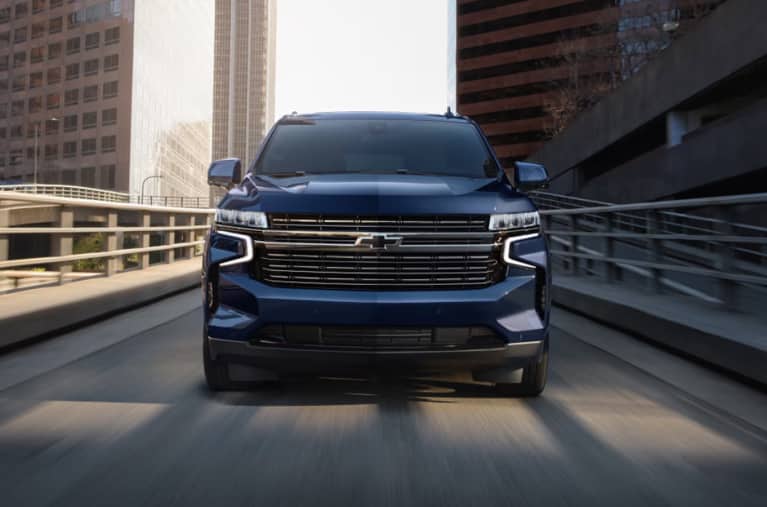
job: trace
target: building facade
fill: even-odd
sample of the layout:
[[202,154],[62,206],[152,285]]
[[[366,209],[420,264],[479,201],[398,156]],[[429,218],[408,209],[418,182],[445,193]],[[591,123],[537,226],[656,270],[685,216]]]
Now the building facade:
[[574,115],[590,106],[640,68],[652,55],[667,46],[674,37],[688,26],[688,21],[699,17],[722,0],[457,0],[456,94],[458,111],[475,119],[484,129],[504,165],[510,167],[513,161],[526,158],[571,121]]
[[205,171],[210,159],[213,35],[213,7],[207,0],[0,0],[0,181],[89,186],[138,194],[146,177],[160,175],[148,181],[144,189],[149,194],[180,195],[202,195],[206,194]]
[[215,25],[215,61],[213,139],[213,159],[232,157],[240,158],[245,166],[252,160],[265,134],[274,120],[276,33],[276,0],[216,0]]

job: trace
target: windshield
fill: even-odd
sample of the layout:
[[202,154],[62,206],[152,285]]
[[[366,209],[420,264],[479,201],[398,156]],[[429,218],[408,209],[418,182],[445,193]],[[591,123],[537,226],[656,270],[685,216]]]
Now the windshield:
[[256,174],[280,176],[289,176],[302,173],[379,173],[436,174],[477,178],[495,177],[498,169],[476,128],[470,123],[427,120],[393,119],[297,119],[280,122],[273,133],[255,167]]

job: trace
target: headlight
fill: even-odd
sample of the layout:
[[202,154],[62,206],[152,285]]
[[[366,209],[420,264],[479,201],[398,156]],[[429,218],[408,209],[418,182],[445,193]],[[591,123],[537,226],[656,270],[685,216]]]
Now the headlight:
[[490,215],[489,230],[493,231],[504,230],[527,229],[538,228],[540,225],[540,217],[537,211],[532,212],[512,213]]
[[216,209],[215,216],[215,221],[217,224],[243,227],[264,229],[268,228],[268,221],[265,213],[252,211],[243,211],[223,209]]

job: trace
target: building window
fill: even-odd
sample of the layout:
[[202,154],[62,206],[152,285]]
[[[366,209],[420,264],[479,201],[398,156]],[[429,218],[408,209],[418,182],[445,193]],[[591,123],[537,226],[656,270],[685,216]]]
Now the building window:
[[16,4],[15,9],[15,17],[17,20],[22,18],[26,16],[28,13],[28,7],[27,2],[21,2]]
[[67,17],[68,29],[72,29],[78,27],[83,22],[84,18],[84,13],[83,9],[79,9],[70,13]]
[[103,98],[112,98],[118,96],[118,81],[113,81],[111,82],[104,83],[103,88]]
[[63,3],[63,0],[50,0],[50,8],[53,9],[59,7],[61,7]]
[[0,32],[0,49],[4,49],[10,46],[10,31]]
[[50,19],[49,24],[49,33],[51,34],[60,33],[63,29],[63,19],[64,18],[60,17]]
[[8,114],[8,104],[6,103],[0,103],[0,119],[3,119],[7,118]]
[[34,39],[41,37],[45,34],[46,30],[45,22],[40,22],[32,24],[31,34],[31,38]]
[[85,167],[81,169],[81,185],[89,187],[95,187],[96,183],[95,181],[96,177],[96,167]]
[[18,68],[23,67],[26,65],[27,56],[25,51],[20,51],[22,52],[16,52],[14,55],[14,68]]
[[110,8],[110,14],[115,17],[120,15],[121,13],[121,0],[109,0]]
[[26,89],[26,75],[18,75],[13,78],[12,89],[15,93],[17,91],[22,91]]
[[57,93],[52,94],[48,94],[46,99],[47,109],[51,110],[52,109],[58,109],[61,104],[61,96]]
[[68,106],[75,105],[79,103],[79,88],[75,89],[70,89],[65,91],[65,105]]
[[104,72],[112,71],[117,69],[119,64],[119,58],[117,54],[112,55],[104,57]]
[[11,10],[10,6],[5,8],[0,8],[0,24],[9,22],[10,20]]
[[66,66],[66,79],[69,80],[75,79],[79,78],[79,70],[80,66],[79,63],[74,63]]
[[98,99],[98,85],[91,85],[83,88],[83,102],[90,102],[94,101]]
[[113,27],[105,31],[105,45],[108,45],[118,43],[120,39],[120,27]]
[[74,38],[71,38],[66,41],[66,50],[67,54],[72,54],[80,52],[80,40],[79,36]]
[[92,155],[96,153],[97,149],[97,138],[89,138],[87,139],[83,139],[81,143],[81,153],[83,156]]
[[0,79],[0,92],[7,92],[9,88],[8,80],[3,78],[4,79]]
[[33,13],[37,13],[40,12],[45,9],[46,0],[33,0],[32,5],[32,9]]
[[74,114],[75,115],[68,115],[64,117],[64,124],[63,128],[64,132],[69,132],[77,130],[78,124],[78,115]]
[[86,8],[85,14],[85,18],[87,23],[96,22],[104,18],[105,5],[101,4],[90,6]]
[[61,81],[61,67],[55,67],[53,68],[49,68],[47,72],[47,81],[48,85],[56,84]]
[[63,143],[63,158],[74,158],[77,154],[77,141],[67,142]]
[[28,100],[28,107],[29,113],[36,113],[42,111],[42,98],[38,96],[39,97],[33,97]]
[[115,165],[107,165],[100,168],[100,187],[108,189],[114,189],[116,185],[115,184]]
[[59,130],[59,124],[60,122],[56,119],[47,119],[45,125],[45,131],[46,135],[58,134]]
[[101,149],[102,153],[114,152],[116,149],[116,138],[115,134],[110,136],[105,136],[101,138]]
[[24,111],[24,100],[16,100],[18,101],[13,101],[11,105],[11,116],[14,117],[23,115]]
[[42,47],[36,47],[31,49],[30,56],[31,63],[38,63],[44,60],[45,54],[45,48],[41,46]]
[[9,151],[9,165],[14,166],[21,165],[23,158],[23,150],[19,149]]
[[102,126],[106,126],[116,124],[117,118],[117,111],[116,107],[111,109],[107,109],[102,111]]
[[100,43],[100,32],[93,32],[95,33],[90,33],[86,35],[85,40],[85,46],[87,50],[91,49],[98,48]]
[[49,144],[45,146],[44,152],[44,156],[45,160],[56,160],[58,157],[58,144]]
[[7,136],[7,128],[5,127],[0,127],[0,139],[5,139]]
[[12,139],[14,138],[18,139],[23,137],[23,129],[21,125],[16,125],[11,127],[10,136]]
[[27,39],[28,27],[24,27],[18,28],[14,30],[14,42],[17,43],[22,43],[26,41]]
[[62,185],[76,185],[76,170],[72,169],[62,170]]
[[84,75],[88,76],[89,75],[93,75],[98,73],[99,67],[99,59],[93,59],[85,62],[84,65]]
[[29,89],[37,88],[43,86],[43,73],[41,72],[36,72],[31,74],[30,75]]
[[8,70],[9,62],[9,56],[7,55],[0,55],[0,71],[6,71]]
[[61,57],[62,51],[62,47],[61,43],[52,43],[48,45],[48,58],[49,60]]
[[97,127],[97,112],[88,112],[83,114],[83,129],[89,129]]

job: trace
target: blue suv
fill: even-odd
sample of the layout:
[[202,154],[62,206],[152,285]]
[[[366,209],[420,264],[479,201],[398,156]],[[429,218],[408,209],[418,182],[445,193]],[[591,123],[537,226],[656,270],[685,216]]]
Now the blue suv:
[[534,397],[543,391],[547,377],[550,267],[537,208],[523,192],[545,186],[549,177],[541,165],[518,162],[511,171],[503,170],[479,126],[469,119],[449,113],[444,115],[388,113],[329,113],[283,116],[270,131],[243,178],[239,159],[216,160],[209,169],[209,184],[228,188],[218,207],[205,249],[203,357],[206,380],[212,390],[235,389],[288,375],[363,375],[381,367],[419,376],[456,370],[471,371],[475,380],[493,383],[505,393]]

